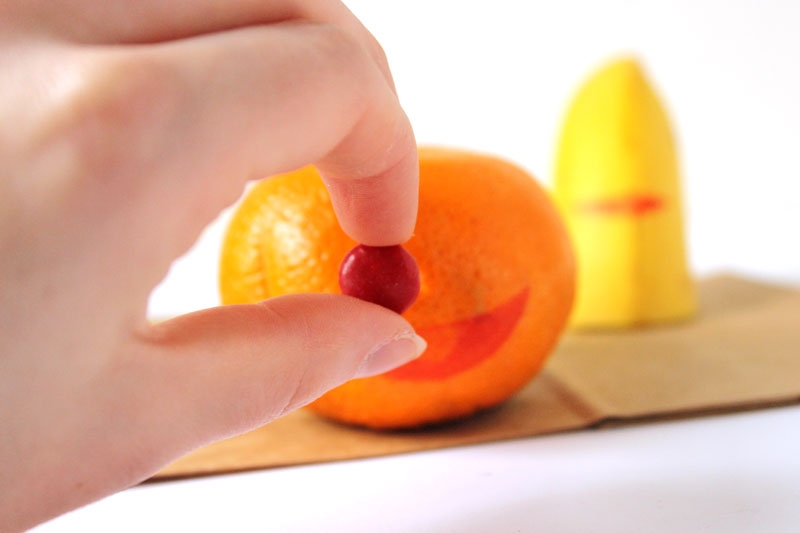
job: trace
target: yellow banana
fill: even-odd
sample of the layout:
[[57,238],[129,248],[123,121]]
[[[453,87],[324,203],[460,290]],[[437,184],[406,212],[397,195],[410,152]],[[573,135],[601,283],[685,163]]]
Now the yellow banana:
[[556,164],[555,195],[570,228],[577,254],[578,286],[571,322],[574,327],[622,327],[682,319],[691,316],[696,308],[693,285],[686,264],[677,159],[666,113],[635,60],[622,58],[597,71],[581,88],[571,105],[562,130]]

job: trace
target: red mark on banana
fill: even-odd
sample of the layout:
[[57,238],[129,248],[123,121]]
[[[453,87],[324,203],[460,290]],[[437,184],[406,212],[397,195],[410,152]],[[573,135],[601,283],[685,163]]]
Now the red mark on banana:
[[657,196],[647,195],[633,195],[622,197],[598,200],[582,203],[579,209],[584,212],[596,214],[622,214],[639,215],[663,208],[663,200]]

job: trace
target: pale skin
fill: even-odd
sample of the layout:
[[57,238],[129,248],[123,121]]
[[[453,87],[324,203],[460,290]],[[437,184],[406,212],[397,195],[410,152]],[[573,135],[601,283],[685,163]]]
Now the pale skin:
[[19,531],[146,479],[170,461],[202,445],[255,428],[309,402],[349,379],[377,374],[416,358],[425,346],[401,316],[374,305],[338,295],[298,295],[271,299],[261,304],[212,308],[152,326],[146,320],[147,297],[174,259],[187,250],[207,223],[240,195],[246,182],[314,163],[322,173],[343,229],[358,242],[374,245],[400,244],[412,235],[417,211],[418,167],[413,131],[399,104],[384,54],[374,38],[342,4],[332,0],[106,0],[5,0],[0,5],[0,414],[0,531]]

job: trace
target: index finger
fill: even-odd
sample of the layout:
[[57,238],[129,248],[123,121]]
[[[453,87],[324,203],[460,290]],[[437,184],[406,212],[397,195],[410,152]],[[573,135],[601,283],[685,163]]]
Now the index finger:
[[[158,254],[165,262],[184,252],[207,224],[240,195],[246,180],[284,173],[314,163],[325,180],[341,227],[356,241],[373,246],[399,244],[411,237],[417,215],[418,171],[416,144],[411,126],[386,78],[363,46],[347,32],[334,26],[309,23],[285,23],[238,29],[150,45],[84,49],[97,73],[85,76],[88,88],[77,94],[59,128],[70,132],[79,153],[94,154],[98,145],[113,147],[114,174],[118,180],[138,183],[137,205],[159,236]],[[80,126],[85,115],[94,117],[90,127]]]
[[[317,2],[285,0],[263,3],[238,0],[220,10],[218,2],[204,0],[193,6],[197,16],[188,17],[180,2],[146,2],[133,6],[116,0],[89,10],[87,0],[72,0],[64,5],[73,16],[55,25],[71,39],[78,37],[89,43],[129,43],[113,49],[126,56],[113,84],[122,101],[134,92],[139,100],[167,101],[173,109],[195,108],[181,113],[193,117],[192,122],[180,122],[180,131],[169,130],[169,144],[181,144],[183,160],[174,166],[197,179],[216,166],[209,160],[220,155],[201,144],[220,146],[236,138],[239,161],[225,161],[225,172],[215,176],[234,178],[233,172],[243,160],[252,164],[240,174],[251,179],[257,171],[267,176],[316,162],[331,196],[333,205],[343,230],[362,244],[385,245],[401,243],[411,236],[416,218],[418,187],[418,167],[414,135],[406,115],[398,103],[389,67],[378,43],[344,5],[337,1]],[[46,3],[22,3],[36,21],[47,13]],[[192,240],[216,212],[187,229]],[[129,91],[122,80],[148,77],[143,89],[135,79]],[[291,35],[302,37],[310,29],[315,34],[301,43]],[[259,131],[252,131],[252,122],[261,120]],[[197,170],[187,168],[187,159],[194,162]],[[146,76],[129,76],[131,72],[146,72]],[[163,116],[148,122],[164,124]],[[157,133],[151,131],[142,137],[155,138]],[[222,209],[203,198],[201,203]],[[248,85],[257,90],[242,93]],[[138,172],[135,163],[127,167]]]
[[418,160],[416,142],[411,126],[395,95],[387,85],[377,101],[370,105],[350,133],[329,153],[317,165],[331,197],[332,204],[343,230],[358,242],[373,246],[400,244],[409,239],[413,233],[418,207]]

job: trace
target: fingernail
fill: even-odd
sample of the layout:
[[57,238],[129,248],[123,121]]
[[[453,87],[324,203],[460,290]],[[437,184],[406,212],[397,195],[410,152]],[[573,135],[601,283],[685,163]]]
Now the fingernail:
[[408,332],[394,337],[380,344],[367,354],[357,371],[354,377],[358,378],[372,376],[386,372],[418,358],[426,350],[427,342],[413,332]]

